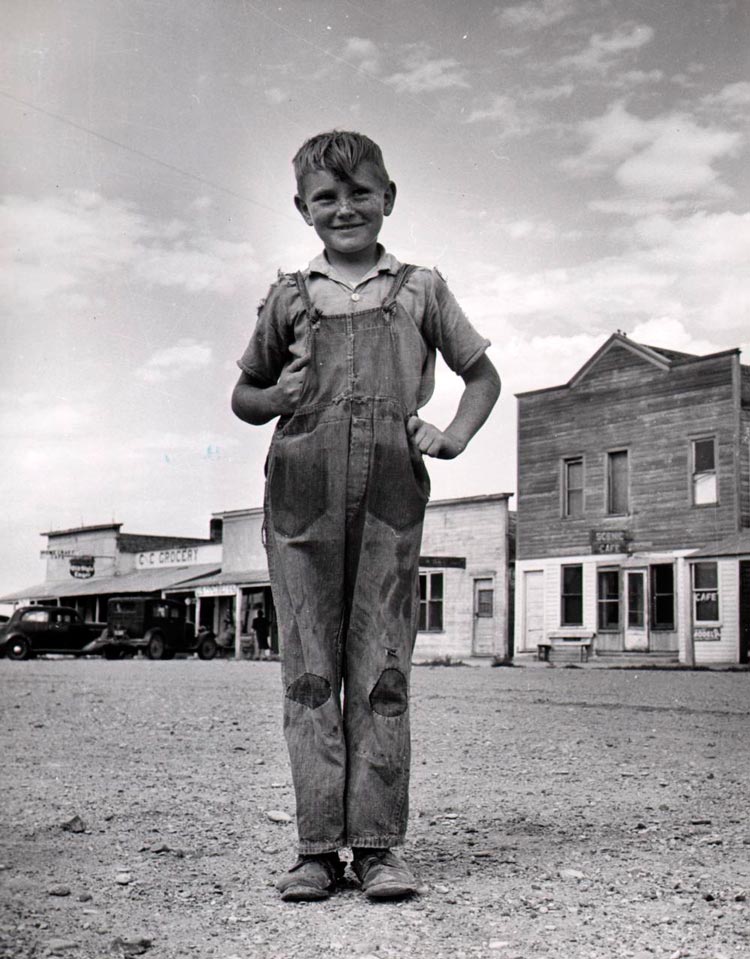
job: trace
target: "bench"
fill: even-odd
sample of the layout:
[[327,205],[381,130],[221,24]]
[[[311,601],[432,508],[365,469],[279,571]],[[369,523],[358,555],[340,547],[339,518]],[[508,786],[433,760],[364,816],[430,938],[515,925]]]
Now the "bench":
[[547,636],[546,641],[537,645],[537,655],[539,660],[549,661],[551,652],[556,649],[579,649],[580,662],[587,662],[589,657],[595,635],[594,631],[577,631],[560,630],[550,632]]

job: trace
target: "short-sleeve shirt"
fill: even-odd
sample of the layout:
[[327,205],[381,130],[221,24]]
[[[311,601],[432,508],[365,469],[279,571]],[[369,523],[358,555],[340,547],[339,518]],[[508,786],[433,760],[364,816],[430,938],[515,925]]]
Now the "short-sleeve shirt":
[[[397,297],[398,317],[408,335],[399,339],[400,349],[406,354],[398,357],[404,403],[414,412],[426,404],[434,392],[436,351],[440,352],[449,368],[459,375],[465,373],[484,353],[491,343],[475,330],[437,270],[418,266],[408,277]],[[270,386],[277,382],[285,366],[306,353],[308,317],[293,274],[281,274],[259,307],[257,323],[248,345],[238,363],[239,367],[260,386]],[[303,273],[313,308],[325,316],[337,317],[379,307],[386,297],[401,266],[401,262],[380,247],[378,263],[354,285],[343,278],[328,261],[324,253],[315,258]]]

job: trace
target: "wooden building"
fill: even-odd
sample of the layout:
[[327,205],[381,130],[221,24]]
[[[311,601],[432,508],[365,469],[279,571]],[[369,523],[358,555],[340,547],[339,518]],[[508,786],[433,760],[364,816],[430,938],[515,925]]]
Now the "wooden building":
[[[520,658],[550,653],[554,657],[650,657],[701,663],[714,661],[716,648],[703,628],[693,629],[696,595],[714,588],[701,578],[711,575],[704,566],[688,563],[687,557],[707,545],[733,536],[750,526],[750,369],[740,364],[739,349],[700,357],[639,344],[619,333],[612,335],[567,384],[518,395],[518,478],[515,655]],[[722,648],[722,657],[737,662],[740,656],[739,646]],[[702,615],[711,612],[708,602],[698,608]]]

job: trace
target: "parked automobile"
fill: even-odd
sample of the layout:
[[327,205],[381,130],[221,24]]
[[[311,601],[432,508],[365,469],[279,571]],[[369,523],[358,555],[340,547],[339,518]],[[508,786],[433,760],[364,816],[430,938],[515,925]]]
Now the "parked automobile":
[[196,633],[195,624],[187,619],[184,604],[175,601],[152,597],[112,597],[108,602],[106,630],[86,648],[86,652],[100,652],[108,658],[120,658],[142,651],[150,660],[171,659],[178,653],[196,653],[202,659],[212,659],[217,653],[217,641],[208,630],[200,630]]
[[81,655],[86,647],[105,629],[106,623],[85,623],[77,610],[69,607],[35,605],[16,609],[8,621],[0,626],[0,655],[4,655],[13,660],[24,660],[40,653],[53,653]]

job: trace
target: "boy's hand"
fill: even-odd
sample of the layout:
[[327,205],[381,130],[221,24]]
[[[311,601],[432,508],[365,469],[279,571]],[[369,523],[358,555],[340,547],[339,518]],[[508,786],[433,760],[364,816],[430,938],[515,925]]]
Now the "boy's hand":
[[464,446],[457,438],[447,431],[442,431],[433,425],[422,420],[417,415],[412,415],[407,423],[407,432],[414,447],[424,454],[435,458],[451,459],[463,452]]
[[300,402],[305,376],[305,369],[310,363],[310,354],[305,355],[293,360],[282,372],[276,386],[278,412],[283,415],[290,414],[295,411]]

